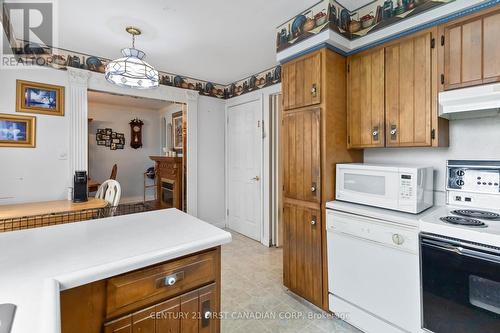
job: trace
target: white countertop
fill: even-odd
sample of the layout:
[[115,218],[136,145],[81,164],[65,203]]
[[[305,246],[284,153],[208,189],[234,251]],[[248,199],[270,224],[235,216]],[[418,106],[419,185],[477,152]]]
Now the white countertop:
[[6,233],[0,234],[0,303],[12,303],[18,306],[11,333],[60,333],[60,314],[59,301],[60,291],[68,289],[210,248],[230,242],[232,237],[229,233],[175,209],[162,210],[95,220]]
[[326,208],[367,217],[384,220],[390,222],[402,224],[416,228],[419,227],[419,220],[428,214],[430,214],[437,208],[432,207],[418,214],[414,214],[408,213],[370,206],[346,202],[339,201],[326,202]]

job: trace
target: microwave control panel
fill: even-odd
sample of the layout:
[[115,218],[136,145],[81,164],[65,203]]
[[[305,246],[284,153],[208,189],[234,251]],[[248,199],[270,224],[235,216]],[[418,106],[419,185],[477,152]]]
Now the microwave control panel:
[[408,174],[400,174],[400,187],[399,185],[400,190],[399,197],[403,200],[407,200],[411,199],[414,195],[414,192],[412,175]]

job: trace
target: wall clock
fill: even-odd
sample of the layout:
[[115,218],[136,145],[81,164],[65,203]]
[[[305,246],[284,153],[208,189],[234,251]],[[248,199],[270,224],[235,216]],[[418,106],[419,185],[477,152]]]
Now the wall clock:
[[142,147],[142,127],[145,123],[143,121],[137,118],[136,118],[129,122],[131,129],[131,135],[130,146],[135,149]]

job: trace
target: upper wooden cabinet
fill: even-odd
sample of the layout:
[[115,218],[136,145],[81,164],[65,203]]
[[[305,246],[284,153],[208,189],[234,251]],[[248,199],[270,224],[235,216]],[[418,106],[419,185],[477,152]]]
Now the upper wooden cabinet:
[[386,140],[387,147],[402,146],[431,146],[431,127],[432,99],[431,90],[433,86],[432,82],[431,51],[431,42],[432,36],[430,32],[394,44],[385,48],[385,84]]
[[385,142],[384,133],[384,98],[385,94],[384,79],[384,48],[373,51],[364,52],[348,59],[348,88],[347,92],[348,106],[348,123],[349,131],[348,148],[369,147],[383,147]]
[[499,41],[500,23],[500,10],[497,9],[479,13],[473,16],[448,23],[440,27],[442,51],[440,53],[440,64],[442,76],[442,89],[447,90],[483,84],[500,81],[500,45]]
[[305,201],[320,202],[321,196],[320,185],[320,108],[314,108],[297,111],[286,112],[283,116],[283,130],[282,135],[283,163],[284,167],[283,176],[283,193],[285,197]]
[[292,61],[283,66],[283,78],[282,82],[283,100],[283,108],[286,110],[309,106],[321,103],[321,59],[322,53],[319,51]]
[[433,28],[349,57],[348,62],[348,90],[347,95],[348,109],[348,148],[394,147],[424,147],[448,145],[448,121],[438,117],[438,104],[437,99],[438,89],[437,52],[436,44],[437,28]]

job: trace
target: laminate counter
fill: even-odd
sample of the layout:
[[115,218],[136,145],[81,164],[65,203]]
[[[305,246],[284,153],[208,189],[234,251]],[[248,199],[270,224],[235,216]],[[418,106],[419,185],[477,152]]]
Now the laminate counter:
[[11,232],[0,234],[0,303],[14,303],[17,307],[12,333],[57,333],[61,332],[60,299],[61,291],[73,288],[152,265],[222,245],[231,241],[231,234],[176,209],[167,209],[142,213],[106,218],[95,223],[81,222]]

